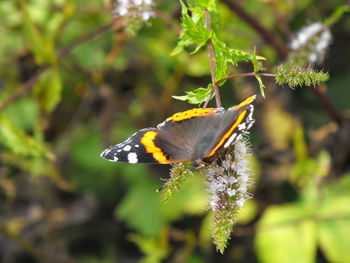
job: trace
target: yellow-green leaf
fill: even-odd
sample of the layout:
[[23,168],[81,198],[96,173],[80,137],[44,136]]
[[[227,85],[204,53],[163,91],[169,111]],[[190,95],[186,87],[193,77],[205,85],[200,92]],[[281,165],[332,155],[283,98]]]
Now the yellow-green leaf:
[[303,207],[301,203],[296,203],[292,205],[274,206],[267,209],[259,224],[256,240],[256,245],[258,257],[260,262],[275,263],[296,263],[309,263],[314,262],[316,251],[316,225],[309,217],[309,213],[307,209]]
[[58,69],[52,68],[46,72],[42,75],[40,81],[36,85],[34,91],[35,95],[38,99],[42,109],[46,112],[50,112],[55,109],[55,108],[60,101],[61,97],[62,86],[61,79]]
[[36,142],[33,138],[22,131],[22,130],[18,129],[6,115],[0,112],[0,144],[4,146],[13,152],[25,156],[38,156],[43,155],[45,151],[42,145]]

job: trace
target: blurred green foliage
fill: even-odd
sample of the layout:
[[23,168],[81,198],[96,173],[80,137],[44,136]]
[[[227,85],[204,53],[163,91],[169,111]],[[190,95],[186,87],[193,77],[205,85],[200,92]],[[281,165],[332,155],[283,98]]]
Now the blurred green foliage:
[[[181,4],[174,1],[159,1],[154,4],[158,15],[130,36],[120,19],[113,19],[111,11],[117,5],[113,1],[51,0],[14,1],[2,0],[0,6],[0,262],[7,262],[183,262],[350,262],[350,232],[349,115],[345,110],[349,109],[349,71],[350,51],[348,47],[350,22],[346,1],[309,1],[256,0],[234,1],[287,47],[291,33],[313,21],[327,21],[333,35],[333,42],[321,66],[330,76],[328,87],[329,97],[344,119],[342,126],[336,124],[309,88],[294,90],[278,87],[272,82],[266,81],[266,99],[259,98],[256,104],[256,125],[251,134],[258,175],[254,198],[243,208],[226,253],[220,257],[211,244],[206,201],[202,178],[197,174],[189,177],[180,191],[164,204],[156,191],[168,175],[169,167],[158,165],[135,165],[107,162],[98,156],[104,148],[127,138],[138,129],[155,125],[171,114],[192,107],[185,103],[170,98],[210,84],[210,69],[207,51],[182,42],[176,47],[181,29]],[[270,69],[285,59],[252,26],[229,8],[225,1],[218,1],[212,21],[221,42],[216,42],[217,47],[229,44],[217,58],[222,70],[216,74],[219,79],[230,73],[257,71],[255,52],[265,58],[264,67]],[[231,106],[259,90],[258,83],[238,78],[224,82],[220,88],[223,106]],[[254,66],[243,63],[233,69],[232,64],[254,59]],[[233,61],[226,51],[241,55],[240,61]],[[180,48],[185,51],[171,57],[172,51]],[[202,46],[206,36],[196,44]],[[209,94],[204,87],[201,94]]]

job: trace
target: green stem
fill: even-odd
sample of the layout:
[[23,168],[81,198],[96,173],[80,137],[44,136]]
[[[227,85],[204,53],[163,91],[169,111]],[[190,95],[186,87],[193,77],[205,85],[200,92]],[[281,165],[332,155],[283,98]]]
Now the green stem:
[[[208,41],[208,50],[210,62],[210,68],[212,84],[212,88],[214,91],[215,93],[216,105],[219,109],[221,107],[221,103],[219,89],[217,82],[215,80],[215,67],[216,69],[215,61],[214,50],[213,46],[212,41],[210,38]],[[205,15],[207,27],[210,32],[211,29],[211,20],[210,15],[208,10],[205,10]],[[211,97],[212,93],[211,91],[211,93],[207,99],[207,100],[204,105],[206,107]]]
[[254,72],[251,72],[247,73],[240,73],[231,75],[221,79],[215,82],[218,84],[221,83],[221,82],[226,80],[235,78],[240,77],[258,76],[274,77],[278,76],[276,74],[268,73],[260,73]]

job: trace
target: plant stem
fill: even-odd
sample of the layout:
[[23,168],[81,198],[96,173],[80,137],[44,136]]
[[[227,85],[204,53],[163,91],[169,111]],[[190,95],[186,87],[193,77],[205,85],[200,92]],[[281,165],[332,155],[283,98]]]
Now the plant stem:
[[260,73],[254,72],[251,72],[247,73],[240,73],[231,75],[223,78],[215,82],[217,83],[217,84],[221,82],[226,80],[235,78],[240,77],[258,76],[274,77],[278,76],[276,74],[268,73]]
[[[215,93],[216,105],[219,109],[221,107],[221,103],[219,90],[217,82],[215,80],[215,69],[216,67],[215,62],[214,51],[212,41],[210,38],[208,41],[208,50],[210,62],[210,68],[212,84],[212,88],[214,91]],[[205,10],[205,15],[207,27],[210,32],[211,29],[211,20],[210,15],[208,10]],[[212,91],[204,105],[206,107],[211,97],[212,93]]]

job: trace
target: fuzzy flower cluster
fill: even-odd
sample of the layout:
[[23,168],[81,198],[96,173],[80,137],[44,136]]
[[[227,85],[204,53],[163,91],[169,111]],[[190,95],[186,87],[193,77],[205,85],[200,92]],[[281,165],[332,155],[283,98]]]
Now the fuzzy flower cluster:
[[231,203],[235,208],[239,208],[243,206],[246,200],[251,197],[247,191],[250,183],[252,172],[249,158],[251,155],[250,145],[247,139],[244,138],[236,142],[227,153],[218,160],[205,168],[203,172],[207,177],[208,181],[207,184],[208,188],[207,190],[210,196],[210,207],[213,211],[222,209],[223,205],[222,201],[226,199],[232,201]]
[[308,59],[311,64],[314,64],[322,61],[327,48],[332,40],[332,36],[328,28],[321,23],[317,22],[310,25],[301,29],[300,31],[296,33],[290,44],[290,48],[293,50],[298,50],[306,48],[308,49]]
[[251,151],[250,144],[247,138],[242,138],[230,147],[226,153],[213,163],[202,169],[201,173],[207,177],[207,190],[209,194],[209,203],[210,207],[213,212],[213,241],[219,251],[223,253],[231,234],[232,228],[238,215],[238,211],[251,196],[248,191],[249,186],[251,183],[252,172],[249,158],[251,155]]
[[117,0],[115,5],[115,9],[113,11],[114,16],[117,17],[126,17],[134,19],[140,18],[145,22],[147,22],[151,17],[155,17],[155,12],[153,11],[153,7],[154,5],[153,0]]

